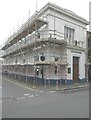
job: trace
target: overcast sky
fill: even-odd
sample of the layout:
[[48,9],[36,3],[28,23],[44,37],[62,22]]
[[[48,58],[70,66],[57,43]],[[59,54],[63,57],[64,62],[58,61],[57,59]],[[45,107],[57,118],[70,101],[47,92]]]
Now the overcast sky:
[[46,3],[50,2],[55,3],[55,4],[67,9],[68,9],[74,12],[84,18],[88,21],[89,21],[89,1],[91,0],[2,0],[0,2],[0,45],[2,45],[7,39],[9,35],[10,37],[10,33],[11,34],[15,31],[16,31],[18,27],[28,19],[29,13],[29,9],[30,11],[30,16],[34,14],[36,10],[36,1],[37,1],[37,10],[39,11]]

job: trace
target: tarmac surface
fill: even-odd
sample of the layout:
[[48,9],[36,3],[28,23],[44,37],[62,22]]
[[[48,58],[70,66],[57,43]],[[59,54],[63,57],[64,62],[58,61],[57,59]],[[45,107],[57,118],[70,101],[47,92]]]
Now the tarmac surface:
[[2,100],[0,104],[2,103],[2,117],[5,118],[88,118],[89,116],[89,85],[88,83],[82,84],[76,84],[68,86],[66,85],[62,86],[55,86],[51,87],[47,86],[32,86],[26,83],[22,83],[18,81],[12,79],[12,80],[6,77],[3,77],[2,80]]

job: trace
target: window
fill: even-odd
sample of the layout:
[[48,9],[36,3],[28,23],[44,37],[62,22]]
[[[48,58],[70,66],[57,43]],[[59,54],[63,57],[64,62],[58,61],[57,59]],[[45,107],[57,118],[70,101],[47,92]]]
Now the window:
[[71,72],[71,68],[68,68],[68,74],[72,73]]
[[73,29],[69,27],[65,26],[64,29],[64,38],[74,39],[74,29]]

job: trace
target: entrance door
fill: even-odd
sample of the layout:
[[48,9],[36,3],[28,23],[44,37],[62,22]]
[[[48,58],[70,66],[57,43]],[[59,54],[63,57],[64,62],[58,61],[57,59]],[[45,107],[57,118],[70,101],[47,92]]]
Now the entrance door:
[[74,82],[78,82],[79,78],[79,57],[73,57],[73,78]]
[[91,81],[91,65],[89,65],[88,74],[88,79],[90,83]]

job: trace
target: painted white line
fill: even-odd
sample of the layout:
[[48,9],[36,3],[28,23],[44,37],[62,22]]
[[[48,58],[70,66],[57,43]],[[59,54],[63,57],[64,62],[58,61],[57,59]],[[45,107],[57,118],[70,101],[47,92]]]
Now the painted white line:
[[30,97],[34,97],[34,95],[30,95],[29,97],[32,98]]
[[24,96],[29,96],[31,94],[24,94]]
[[0,85],[0,90],[2,88]]
[[21,100],[26,98],[24,97],[20,97],[16,98],[16,100]]
[[1,99],[0,102],[1,103],[2,103]]
[[37,90],[27,87],[19,83],[16,83],[10,80],[3,79],[14,84],[25,88],[32,91],[37,91]]

